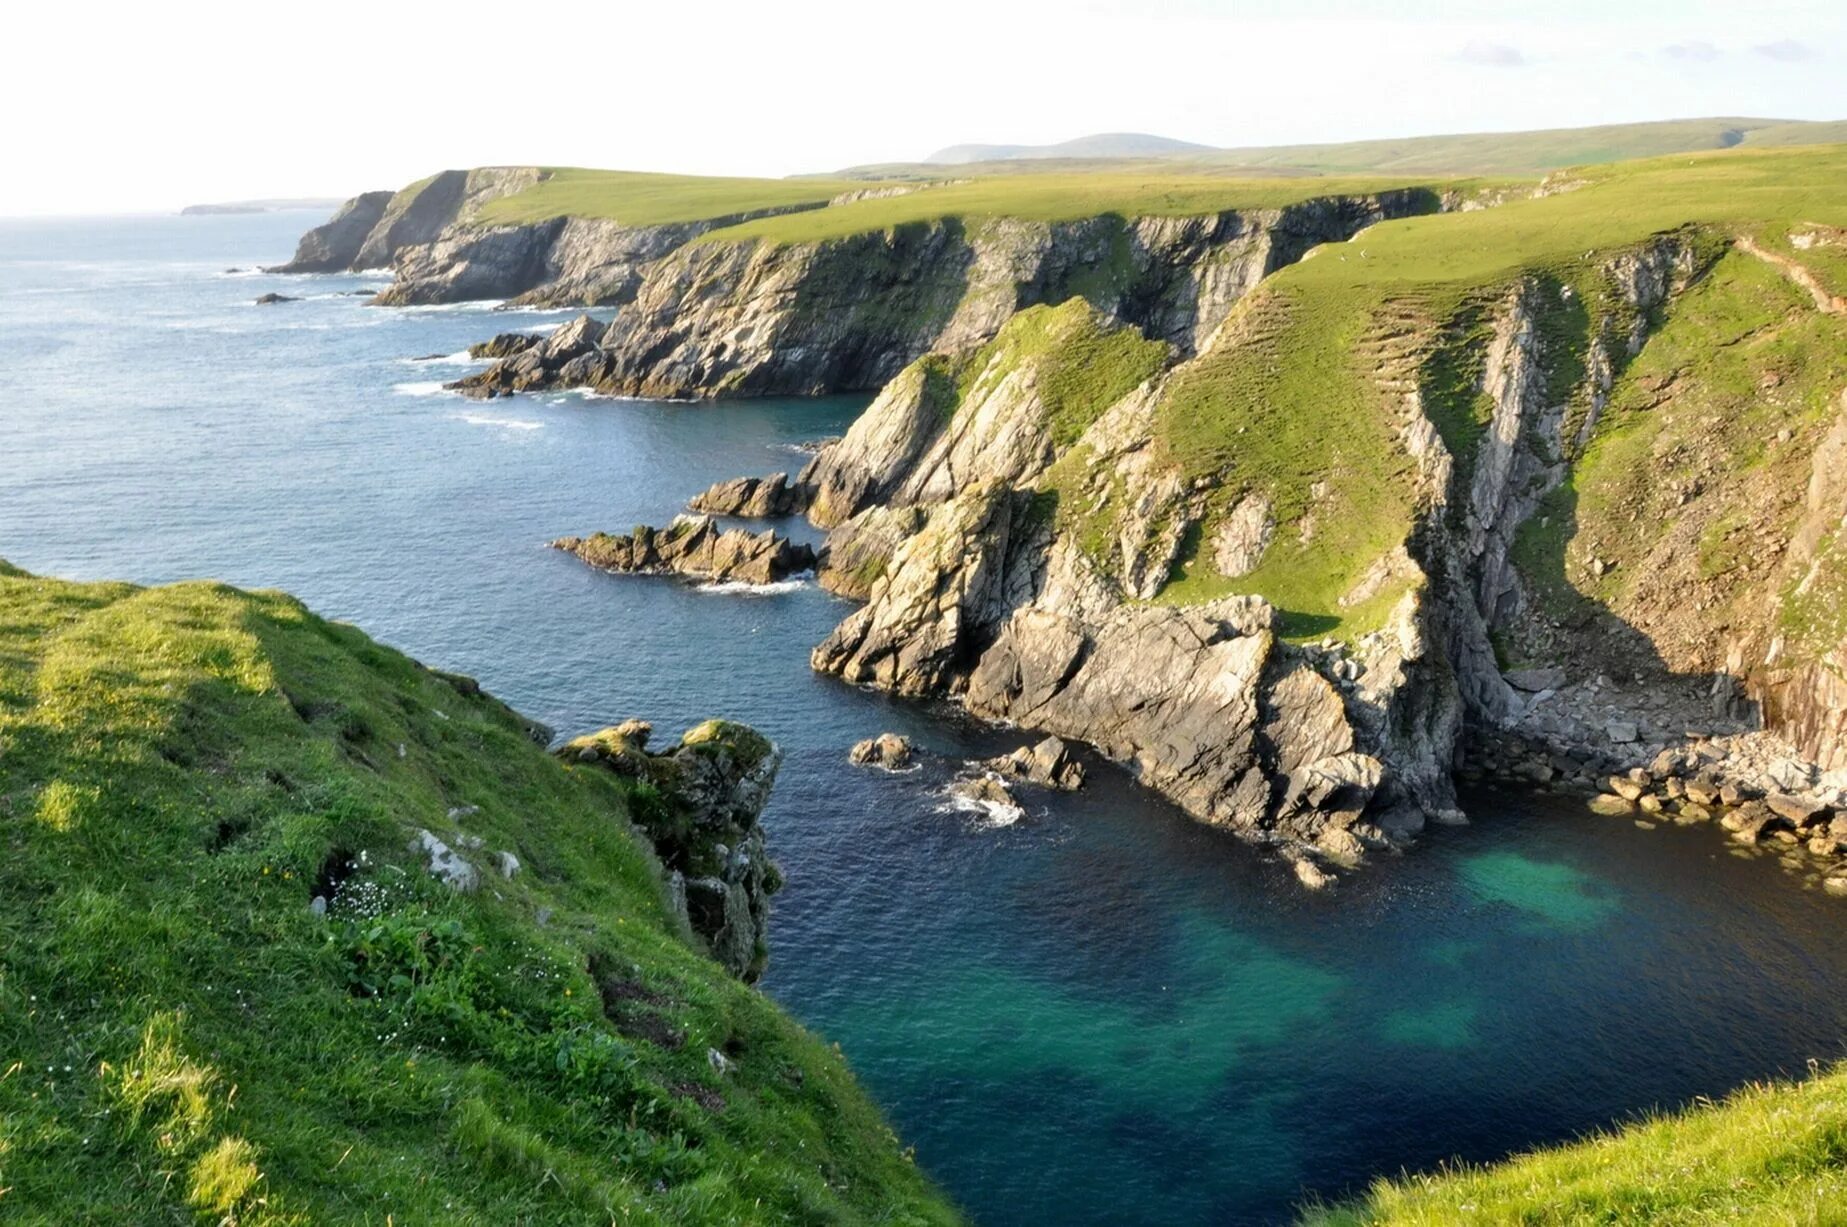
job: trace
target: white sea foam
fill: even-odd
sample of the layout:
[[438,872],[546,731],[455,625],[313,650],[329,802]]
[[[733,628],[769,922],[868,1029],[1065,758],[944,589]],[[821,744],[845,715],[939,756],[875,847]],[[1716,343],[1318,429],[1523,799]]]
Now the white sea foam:
[[810,586],[808,578],[796,577],[773,583],[753,583],[741,581],[707,582],[696,585],[696,591],[708,593],[759,596],[777,595],[797,591]]
[[407,305],[393,308],[394,312],[406,315],[463,312],[485,313],[500,307],[505,300],[475,300],[451,303],[421,304]]
[[939,807],[939,812],[954,812],[977,816],[979,826],[990,829],[1006,828],[1016,824],[1025,814],[1024,808],[1016,804],[995,802],[965,796],[951,789],[945,792],[946,802]]
[[494,426],[515,430],[535,430],[542,429],[546,423],[530,420],[498,417],[484,414],[464,413],[455,416],[459,420],[472,425]]
[[447,365],[463,366],[484,365],[491,360],[473,358],[466,349],[451,354],[428,357],[420,357],[402,358],[397,360],[402,364],[424,367]]
[[443,395],[447,392],[443,381],[420,381],[400,383],[392,385],[392,391],[401,395],[423,397]]

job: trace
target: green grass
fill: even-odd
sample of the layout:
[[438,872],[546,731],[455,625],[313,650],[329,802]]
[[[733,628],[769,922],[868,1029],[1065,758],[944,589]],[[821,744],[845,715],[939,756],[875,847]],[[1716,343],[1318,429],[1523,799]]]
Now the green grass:
[[1310,1208],[1302,1217],[1303,1227],[1446,1227],[1451,1224],[1519,1224],[1542,1227],[1582,1224],[1672,1224],[1678,1227],[1741,1224],[1823,1227],[1847,1222],[1847,1069],[1835,1069],[1798,1084],[1779,1083],[1745,1088],[1722,1103],[1657,1116],[1568,1145],[1534,1152],[1484,1167],[1464,1166],[1376,1183],[1366,1197],[1347,1206]]
[[1726,148],[1741,133],[1740,148],[1826,143],[1847,139],[1847,123],[1810,123],[1748,118],[1705,118],[1505,133],[1475,133],[1314,145],[1230,148],[1211,155],[1213,160],[1241,166],[1305,169],[1339,173],[1518,175],[1537,174],[1565,167]]
[[[1691,226],[1709,259],[1735,231],[1786,231],[1798,220],[1830,227],[1847,224],[1847,149],[1834,147],[1770,152],[1730,151],[1587,169],[1575,191],[1474,212],[1409,218],[1378,224],[1350,243],[1329,245],[1274,275],[1233,313],[1214,348],[1169,382],[1160,407],[1159,443],[1186,474],[1213,485],[1207,518],[1162,599],[1191,602],[1230,592],[1258,592],[1280,608],[1297,637],[1328,632],[1347,637],[1371,628],[1390,606],[1391,592],[1350,608],[1338,601],[1374,559],[1406,538],[1416,504],[1413,469],[1398,433],[1398,397],[1374,379],[1393,333],[1418,333],[1433,343],[1404,355],[1434,421],[1465,467],[1486,419],[1486,404],[1473,394],[1485,312],[1525,277],[1535,281],[1552,396],[1571,405],[1568,427],[1583,419],[1583,360],[1592,334],[1608,320],[1622,334],[1628,323],[1599,269],[1606,260],[1659,234]],[[1276,508],[1278,533],[1256,572],[1234,579],[1215,574],[1204,554],[1215,519],[1250,489],[1268,492]],[[1591,488],[1581,481],[1553,496],[1560,501]],[[1806,347],[1818,359],[1830,353],[1818,335]],[[1312,514],[1316,531],[1304,542],[1300,525]],[[1605,421],[1623,420],[1620,404]]]
[[1126,218],[1197,216],[1239,209],[1277,208],[1320,197],[1362,194],[1396,188],[1442,186],[1428,179],[1390,178],[1241,178],[1155,168],[1145,173],[1052,173],[1003,175],[925,186],[903,195],[858,201],[815,211],[764,218],[708,232],[699,242],[764,241],[777,244],[816,242],[954,218],[972,224],[998,218],[1053,222],[1114,215]]
[[956,394],[956,408],[989,394],[1022,366],[1031,363],[1039,396],[1045,408],[1047,429],[1059,450],[1071,447],[1110,405],[1164,368],[1172,352],[1165,343],[1145,338],[1134,328],[1110,324],[1078,297],[1057,306],[1033,306],[1011,317],[996,337],[960,366],[961,375]]
[[573,168],[546,168],[541,182],[520,192],[488,202],[475,217],[483,225],[534,223],[564,216],[614,220],[628,226],[649,226],[737,217],[766,210],[821,207],[839,193],[866,189],[867,183],[849,180],[716,177]]
[[[34,579],[0,563],[0,1204],[7,1223],[933,1223],[954,1221],[831,1050],[672,934],[653,859],[629,829],[632,787],[601,768],[564,766],[541,750],[507,708],[281,596],[198,583],[155,589]],[[462,896],[431,879],[406,845],[424,827],[459,849],[478,836],[483,886]],[[328,875],[356,863],[324,918],[308,906]],[[514,850],[525,868],[505,880],[490,857]],[[709,1051],[728,1053],[730,1072],[715,1070]]]

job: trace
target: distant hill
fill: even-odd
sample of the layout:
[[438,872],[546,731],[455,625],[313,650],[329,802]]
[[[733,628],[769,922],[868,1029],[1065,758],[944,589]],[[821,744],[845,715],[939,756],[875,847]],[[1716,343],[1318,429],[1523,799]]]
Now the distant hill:
[[185,206],[180,211],[182,216],[203,215],[248,214],[285,211],[332,210],[342,203],[341,198],[277,198],[227,202],[204,203]]
[[1135,133],[1110,133],[1086,136],[1051,145],[966,144],[947,147],[931,154],[923,161],[933,165],[960,164],[995,161],[1076,158],[1135,158],[1170,157],[1216,153],[1213,147],[1155,135]]
[[1103,134],[1050,145],[964,144],[936,151],[920,163],[858,167],[844,173],[856,177],[912,177],[922,167],[985,165],[1007,174],[1077,160],[1182,162],[1202,168],[1236,167],[1273,173],[1356,172],[1396,174],[1535,175],[1568,166],[1741,146],[1760,147],[1847,142],[1847,121],[1801,121],[1765,118],[1714,117],[1517,132],[1452,134],[1325,144],[1216,148],[1145,134]]

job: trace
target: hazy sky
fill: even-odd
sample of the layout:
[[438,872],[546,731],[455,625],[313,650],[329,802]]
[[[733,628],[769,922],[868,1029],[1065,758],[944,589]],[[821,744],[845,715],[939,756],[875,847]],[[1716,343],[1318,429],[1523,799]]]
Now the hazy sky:
[[1148,131],[1216,145],[1286,143],[1714,115],[1847,119],[1847,5],[1838,0],[1527,0],[1519,5],[1423,0],[930,0],[902,5],[822,0],[538,3],[419,0],[97,3],[61,2],[13,5],[4,21],[8,63],[0,73],[0,214],[124,212],[259,196],[340,195],[402,184],[443,167],[527,162],[772,176],[923,156],[941,145],[971,141],[1048,142],[1097,131]]

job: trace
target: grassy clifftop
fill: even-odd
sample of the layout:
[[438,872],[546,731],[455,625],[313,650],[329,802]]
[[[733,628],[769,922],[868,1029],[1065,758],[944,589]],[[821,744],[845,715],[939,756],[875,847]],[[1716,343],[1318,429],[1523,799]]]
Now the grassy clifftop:
[[[1390,603],[1390,590],[1362,602],[1342,601],[1382,551],[1404,538],[1419,499],[1416,468],[1402,441],[1404,394],[1411,389],[1464,465],[1486,427],[1487,400],[1478,393],[1488,319],[1523,282],[1538,286],[1544,358],[1559,403],[1583,401],[1587,353],[1617,307],[1607,263],[1662,233],[1683,231],[1711,260],[1738,236],[1801,259],[1836,294],[1842,289],[1838,231],[1847,224],[1847,148],[1835,147],[1687,155],[1587,169],[1542,198],[1514,200],[1491,209],[1387,221],[1274,275],[1235,309],[1214,347],[1172,377],[1163,394],[1159,440],[1176,465],[1215,486],[1201,541],[1246,493],[1262,492],[1277,509],[1277,536],[1258,569],[1235,578],[1218,575],[1202,549],[1184,558],[1165,597],[1188,602],[1235,590],[1261,593],[1285,611],[1286,625],[1303,634],[1363,632]],[[1839,343],[1838,316],[1809,324],[1818,361]],[[1832,361],[1790,364],[1790,375],[1824,385],[1832,377]],[[1797,252],[1791,243],[1816,228],[1828,241]],[[1342,534],[1301,531],[1304,524],[1350,525]],[[1629,419],[1617,411],[1599,427],[1599,438]],[[1696,363],[1686,375],[1703,380],[1705,367]],[[1789,308],[1805,311],[1800,294]]]
[[[0,1217],[9,1222],[787,1223],[953,1222],[833,1052],[671,933],[655,867],[626,818],[646,798],[606,770],[560,766],[506,707],[282,596],[196,583],[158,589],[39,580],[0,563]],[[478,866],[480,885],[464,894],[433,878],[414,843],[425,830]]]
[[1304,1227],[1446,1227],[1451,1224],[1674,1224],[1686,1227],[1709,1224],[1837,1224],[1847,1220],[1847,1071],[1838,1069],[1805,1082],[1749,1087],[1723,1102],[1653,1119],[1569,1145],[1520,1156],[1499,1164],[1379,1182],[1364,1200],[1348,1206],[1313,1210],[1304,1216]]

